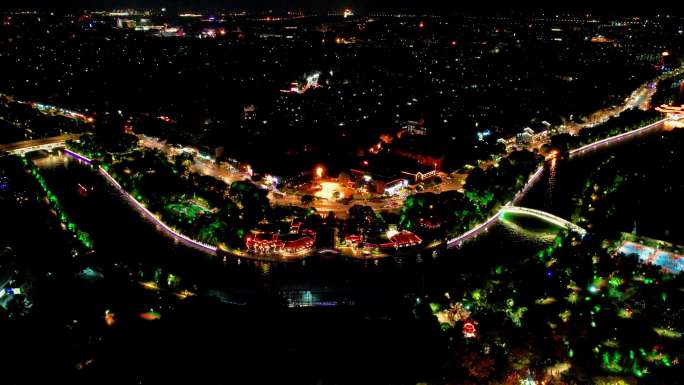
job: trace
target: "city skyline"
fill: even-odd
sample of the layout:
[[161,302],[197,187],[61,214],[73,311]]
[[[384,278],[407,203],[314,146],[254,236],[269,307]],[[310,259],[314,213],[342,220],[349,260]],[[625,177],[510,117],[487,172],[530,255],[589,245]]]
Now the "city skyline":
[[248,10],[256,12],[276,11],[333,12],[348,8],[363,12],[409,12],[443,14],[449,14],[461,12],[494,13],[506,14],[513,12],[574,12],[607,15],[617,15],[634,16],[647,14],[652,15],[660,13],[681,14],[678,4],[675,0],[660,1],[657,5],[641,3],[626,3],[615,0],[604,1],[599,4],[589,0],[575,1],[571,3],[553,3],[540,1],[500,2],[479,3],[475,2],[444,2],[440,0],[429,0],[417,2],[413,0],[282,0],[116,0],[70,0],[57,4],[49,0],[9,0],[0,5],[0,9],[18,8],[61,9],[77,10],[82,9],[143,8],[167,8],[171,10],[195,9],[200,10]]

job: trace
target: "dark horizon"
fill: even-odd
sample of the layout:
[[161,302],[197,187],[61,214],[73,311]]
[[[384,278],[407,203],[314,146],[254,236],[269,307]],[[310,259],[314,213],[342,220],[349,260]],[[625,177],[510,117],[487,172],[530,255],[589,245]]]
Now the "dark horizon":
[[431,0],[418,1],[412,0],[328,0],[321,1],[311,0],[288,1],[284,0],[202,0],[196,1],[180,0],[70,0],[56,4],[49,0],[8,0],[0,3],[0,9],[74,10],[126,8],[158,8],[165,7],[172,10],[192,9],[197,10],[214,10],[219,9],[261,12],[301,11],[306,12],[328,12],[350,8],[359,13],[390,11],[397,11],[421,13],[452,14],[462,12],[495,13],[563,12],[608,15],[652,15],[663,13],[682,14],[675,1],[658,2],[658,9],[649,4],[626,4],[621,1],[613,0],[603,1],[599,4],[586,0],[576,1],[571,4],[552,4],[535,0],[514,3],[498,1],[484,3]]

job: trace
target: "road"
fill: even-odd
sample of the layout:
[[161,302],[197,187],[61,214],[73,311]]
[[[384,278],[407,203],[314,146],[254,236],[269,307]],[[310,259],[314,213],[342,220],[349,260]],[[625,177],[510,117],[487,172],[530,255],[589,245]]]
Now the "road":
[[[406,197],[405,195],[401,195],[371,199],[356,198],[348,204],[338,201],[321,198],[317,198],[309,205],[302,205],[301,200],[302,194],[269,190],[268,198],[273,205],[290,206],[302,206],[315,208],[320,213],[324,215],[331,211],[339,218],[347,218],[349,208],[356,204],[368,206],[377,211],[396,211],[400,210]],[[193,164],[189,167],[190,171],[216,178],[230,184],[235,181],[250,180],[250,175],[226,165],[226,166],[196,156]],[[451,176],[442,173],[443,183],[425,189],[424,191],[438,193],[451,190],[461,190],[468,174],[455,174]],[[143,135],[139,135],[141,147],[162,151],[169,158],[181,154],[181,150],[173,147],[162,141]]]
[[[594,127],[602,124],[628,110],[637,108],[641,110],[646,111],[651,109],[651,101],[658,88],[658,82],[667,78],[680,74],[684,71],[684,66],[668,74],[664,74],[650,81],[643,84],[632,92],[621,105],[601,109],[589,115],[581,122],[572,122],[560,126],[560,132],[566,132],[574,136],[578,135],[581,130]],[[545,130],[534,135],[531,143],[525,146],[521,146],[515,143],[515,140],[510,140],[507,144],[507,152],[511,152],[521,147],[531,151],[539,149],[545,144],[549,144],[551,135]]]

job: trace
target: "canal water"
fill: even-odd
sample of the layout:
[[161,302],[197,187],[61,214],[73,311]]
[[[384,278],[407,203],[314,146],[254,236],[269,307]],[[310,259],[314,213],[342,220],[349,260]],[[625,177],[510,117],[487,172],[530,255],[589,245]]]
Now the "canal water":
[[[295,302],[332,304],[336,303],[381,302],[398,295],[419,294],[447,288],[453,284],[454,276],[466,272],[470,259],[505,255],[511,259],[528,256],[551,242],[560,229],[552,225],[530,218],[508,215],[506,221],[500,220],[484,234],[466,243],[459,249],[441,250],[378,260],[351,260],[340,257],[315,256],[299,262],[284,263],[264,262],[229,257],[225,259],[207,255],[179,244],[166,236],[132,209],[104,179],[89,167],[69,157],[36,153],[33,157],[47,181],[75,223],[93,236],[96,251],[93,263],[103,266],[127,266],[133,273],[142,271],[144,276],[159,268],[166,272],[171,272],[228,302],[243,303],[256,293],[288,297]],[[627,170],[636,158],[640,166],[651,167],[655,171],[672,166],[666,160],[673,155],[664,141],[682,137],[681,130],[668,133],[667,140],[659,128],[614,145],[583,153],[570,159],[547,164],[544,176],[521,201],[521,206],[547,211],[564,218],[570,218],[574,207],[573,197],[582,190],[588,174],[611,155],[624,160]],[[648,225],[654,223],[653,210],[661,209],[662,202],[643,194],[656,194],[659,188],[639,191],[641,205],[634,212],[634,217],[644,235],[659,235],[649,232]],[[79,191],[79,184],[90,190],[86,196]],[[658,215],[660,223],[669,221],[668,215]]]
[[[457,250],[442,250],[379,260],[351,260],[341,257],[314,256],[302,261],[286,263],[261,262],[245,259],[210,256],[179,244],[167,237],[130,207],[104,179],[87,166],[72,158],[58,155],[34,154],[34,162],[38,165],[48,184],[59,198],[73,222],[93,236],[96,251],[92,262],[99,266],[126,265],[132,272],[142,271],[148,274],[158,268],[175,274],[191,282],[197,282],[206,292],[219,296],[226,301],[240,303],[248,300],[256,293],[278,293],[291,299],[331,304],[335,303],[382,302],[397,295],[416,294],[448,287],[454,283],[454,274],[465,272],[469,260],[487,255],[504,255],[515,258],[530,254],[550,243],[560,229],[549,224],[528,218],[513,218],[496,224],[486,233]],[[84,195],[78,185],[86,187],[89,192]]]
[[640,134],[604,147],[579,153],[567,159],[546,162],[544,174],[538,183],[524,196],[519,205],[549,212],[563,218],[570,219],[576,206],[575,200],[584,189],[589,176],[601,164],[611,157],[622,174],[640,175],[645,183],[641,185],[631,185],[629,193],[633,200],[631,207],[622,207],[620,214],[625,220],[617,231],[631,232],[636,229],[637,234],[680,244],[684,243],[684,235],[680,221],[684,212],[677,191],[682,192],[684,181],[684,174],[681,170],[684,165],[681,152],[684,139],[684,129],[678,128],[671,129],[660,126]]

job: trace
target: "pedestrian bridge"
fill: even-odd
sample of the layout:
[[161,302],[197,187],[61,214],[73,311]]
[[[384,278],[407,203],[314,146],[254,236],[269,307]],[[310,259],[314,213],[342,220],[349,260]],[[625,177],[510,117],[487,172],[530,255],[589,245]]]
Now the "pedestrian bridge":
[[463,234],[447,241],[448,248],[459,247],[466,241],[479,235],[480,233],[488,231],[489,227],[493,225],[503,215],[507,213],[521,214],[531,216],[576,233],[583,237],[586,235],[587,231],[581,227],[574,224],[564,219],[544,211],[517,206],[513,206],[509,204],[500,209],[499,211],[485,222],[475,227]]
[[516,206],[506,206],[500,210],[499,215],[503,215],[507,213],[526,215],[534,217],[571,231],[576,233],[583,237],[586,235],[587,231],[581,227],[570,222],[564,219],[544,211],[528,208]]

